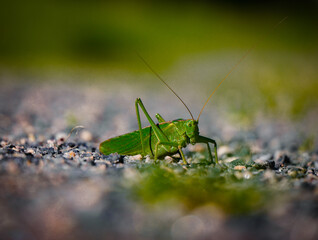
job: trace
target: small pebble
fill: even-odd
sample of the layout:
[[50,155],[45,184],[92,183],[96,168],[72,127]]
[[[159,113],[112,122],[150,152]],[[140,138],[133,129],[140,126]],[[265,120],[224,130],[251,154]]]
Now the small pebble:
[[146,156],[145,163],[152,163],[155,161],[152,159],[148,156]]
[[66,133],[62,132],[58,133],[57,133],[55,137],[57,144],[58,145],[59,145],[63,144],[66,140],[67,136]]
[[271,154],[264,154],[266,155],[261,155],[260,157],[253,161],[259,164],[264,164],[269,161],[273,158],[273,155]]
[[93,135],[87,130],[82,130],[80,133],[80,139],[83,141],[89,142],[92,141],[93,137]]
[[245,166],[239,165],[237,166],[236,167],[235,165],[234,170],[244,170],[247,168]]
[[35,154],[35,151],[31,148],[27,148],[25,152],[25,153],[33,155]]
[[[167,156],[164,158],[167,163],[172,163],[174,159],[170,156]],[[188,159],[188,161],[189,161],[189,160]]]
[[54,148],[55,146],[55,141],[53,140],[47,140],[47,147],[50,148]]
[[71,152],[67,152],[63,154],[63,158],[64,157],[68,159],[71,159],[75,157],[76,155],[72,150]]
[[223,162],[226,163],[230,163],[230,162],[240,159],[237,157],[231,157],[224,159]]
[[218,149],[218,156],[221,157],[223,155],[228,154],[234,151],[234,149],[233,149],[227,145],[222,145],[224,146],[220,146]]
[[138,154],[139,155],[130,156],[130,160],[138,161],[142,160],[142,155]]

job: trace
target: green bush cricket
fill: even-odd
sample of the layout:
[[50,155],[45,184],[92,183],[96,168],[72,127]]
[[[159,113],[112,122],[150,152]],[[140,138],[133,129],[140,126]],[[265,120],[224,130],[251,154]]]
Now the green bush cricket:
[[[201,114],[212,96],[223,82],[237,67],[255,47],[254,46],[248,50],[231,69],[226,76],[222,79],[218,85],[208,98],[203,106],[197,119],[195,120],[191,112],[185,103],[178,95],[160,76],[138,53],[140,58],[153,73],[157,76],[159,80],[165,84],[182,103],[190,114],[191,119],[179,119],[171,121],[167,121],[157,112],[156,117],[159,123],[155,124],[145,108],[140,98],[136,99],[135,104],[137,119],[139,127],[139,130],[109,139],[101,143],[99,148],[100,152],[106,155],[113,153],[117,153],[123,155],[135,155],[140,154],[143,156],[149,155],[156,160],[163,157],[175,154],[179,152],[182,158],[184,164],[187,164],[182,148],[186,147],[189,144],[206,143],[210,160],[213,162],[213,158],[211,152],[210,143],[214,144],[214,153],[215,163],[218,164],[217,145],[216,141],[210,138],[206,137],[200,135],[198,125]],[[139,108],[141,108],[150,124],[151,125],[144,128],[141,127]],[[273,27],[275,28],[287,18],[286,17]]]
[[[185,103],[177,94],[143,58],[139,55],[140,58],[155,75],[167,86],[182,103],[190,113],[191,119],[179,119],[171,121],[165,121],[161,115],[157,112],[156,117],[159,123],[157,125],[151,118],[144,106],[140,98],[136,99],[135,104],[137,119],[139,127],[139,130],[109,139],[101,143],[99,148],[100,152],[106,155],[113,153],[117,153],[123,155],[135,155],[140,154],[143,156],[149,155],[156,160],[162,157],[173,155],[179,152],[183,160],[183,164],[187,164],[182,148],[186,147],[189,144],[206,143],[210,160],[213,161],[211,150],[209,143],[214,144],[214,153],[215,163],[218,163],[217,144],[215,140],[200,135],[198,125],[200,117],[206,105],[217,89],[222,83],[243,59],[247,55],[246,53],[219,84],[206,101],[196,121],[191,112]],[[140,114],[139,109],[140,107],[150,124],[151,125],[144,128],[141,127]]]

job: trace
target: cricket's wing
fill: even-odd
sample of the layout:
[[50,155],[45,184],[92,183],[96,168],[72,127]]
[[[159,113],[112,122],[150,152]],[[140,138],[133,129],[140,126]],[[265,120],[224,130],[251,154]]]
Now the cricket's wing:
[[[139,130],[119,136],[109,139],[101,143],[99,149],[102,154],[107,155],[108,155],[112,153],[117,153],[121,155],[135,155],[140,154],[142,153],[142,149]],[[146,128],[142,129],[143,139],[148,138],[149,140],[150,130],[151,132],[150,126]]]

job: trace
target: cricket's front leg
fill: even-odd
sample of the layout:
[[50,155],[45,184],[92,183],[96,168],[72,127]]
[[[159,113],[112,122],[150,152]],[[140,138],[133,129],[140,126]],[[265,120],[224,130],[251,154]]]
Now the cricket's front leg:
[[188,164],[185,158],[185,156],[182,150],[182,147],[180,146],[178,146],[179,151],[181,156],[183,160],[183,162],[186,166]]
[[215,161],[217,165],[218,163],[217,146],[217,144],[215,140],[202,136],[199,136],[198,139],[197,143],[206,143],[208,148],[209,155],[212,162],[213,162],[213,160],[210,147],[209,144],[209,143],[213,143],[214,145]]

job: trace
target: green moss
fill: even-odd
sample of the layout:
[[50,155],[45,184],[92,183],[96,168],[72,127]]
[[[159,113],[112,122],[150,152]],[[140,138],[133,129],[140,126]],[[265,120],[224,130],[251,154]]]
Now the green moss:
[[[270,195],[270,191],[264,187],[261,180],[260,182],[261,174],[257,174],[251,175],[251,173],[245,170],[242,172],[234,170],[235,165],[249,166],[242,160],[238,160],[224,166],[209,164],[192,164],[186,167],[176,164],[169,164],[163,161],[150,165],[144,163],[140,163],[137,168],[141,175],[140,181],[133,186],[133,193],[140,201],[152,205],[159,204],[163,202],[176,202],[189,210],[197,208],[204,205],[211,204],[218,207],[224,212],[230,214],[245,214],[263,209],[266,205],[266,201]],[[237,172],[243,175],[248,174],[248,178],[238,176]]]

